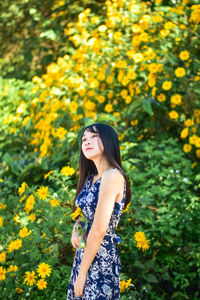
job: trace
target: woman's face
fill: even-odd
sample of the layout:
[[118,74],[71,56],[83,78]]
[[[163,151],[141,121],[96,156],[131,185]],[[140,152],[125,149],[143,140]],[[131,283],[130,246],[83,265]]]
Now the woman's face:
[[94,133],[87,130],[84,131],[82,138],[82,149],[83,153],[87,159],[91,159],[99,155],[102,155],[104,148],[102,141],[98,133]]

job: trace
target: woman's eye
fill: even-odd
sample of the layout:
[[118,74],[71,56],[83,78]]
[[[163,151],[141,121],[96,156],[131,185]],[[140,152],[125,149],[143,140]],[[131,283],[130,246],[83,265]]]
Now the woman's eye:
[[[92,138],[95,137],[97,137],[97,135],[93,135]],[[83,139],[82,142],[83,142],[87,139]]]

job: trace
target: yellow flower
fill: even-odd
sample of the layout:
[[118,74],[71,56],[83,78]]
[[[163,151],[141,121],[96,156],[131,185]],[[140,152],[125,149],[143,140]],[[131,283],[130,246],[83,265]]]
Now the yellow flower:
[[26,197],[25,193],[20,199],[19,201],[22,202],[23,202],[23,201]]
[[195,151],[197,158],[200,158],[200,149],[198,149]]
[[127,206],[122,212],[122,213],[127,212],[130,206],[131,202],[132,201],[130,201]]
[[148,81],[148,85],[151,87],[155,86],[156,82],[156,78],[154,77],[150,77]]
[[149,247],[149,240],[146,239],[144,232],[136,232],[134,235],[134,237],[137,243],[137,246],[136,247],[140,248],[138,249],[142,248],[143,251],[148,249]]
[[107,29],[108,28],[104,25],[102,25],[98,27],[98,30],[101,32],[105,32]]
[[198,5],[192,5],[192,7],[191,7],[193,10],[190,17],[189,21],[193,23],[198,24],[200,23],[200,6]]
[[23,291],[23,289],[17,288],[15,289],[16,293],[22,293]]
[[52,207],[57,207],[55,206],[60,205],[59,201],[53,198],[53,199],[49,201]]
[[196,145],[197,139],[198,141],[198,136],[194,134],[195,135],[190,136],[189,139],[189,143],[195,145]]
[[148,69],[150,72],[151,73],[155,73],[159,71],[159,64],[155,63],[151,63],[148,67]]
[[138,242],[136,247],[140,248],[138,249],[142,248],[142,251],[144,251],[148,249],[149,249],[149,240],[142,240]]
[[165,90],[170,90],[172,86],[172,85],[171,81],[164,81],[162,85],[162,88]]
[[48,187],[49,186],[44,187],[42,184],[38,190],[37,188],[37,194],[39,199],[42,200],[40,199],[45,200],[48,196],[49,198]]
[[179,116],[177,112],[173,110],[174,111],[172,111],[168,113],[170,118],[173,119],[177,119]]
[[98,75],[97,78],[98,80],[103,81],[105,80],[105,72],[101,71]]
[[40,83],[41,82],[41,78],[37,77],[39,76],[35,76],[32,78],[32,82],[36,83]]
[[31,234],[32,230],[28,230],[28,229],[25,225],[21,230],[20,228],[19,235],[22,239],[23,238]]
[[2,203],[0,203],[0,209],[5,209],[7,205]]
[[181,53],[179,55],[180,59],[183,60],[187,60],[190,56],[189,52],[185,50],[186,51],[181,51]]
[[113,107],[112,104],[106,104],[105,109],[105,111],[109,113],[113,111]]
[[35,213],[33,213],[29,215],[29,219],[32,223],[36,218],[36,217]]
[[134,121],[133,119],[130,123],[132,126],[136,126],[138,124],[138,120],[136,118]]
[[137,24],[133,24],[132,27],[132,32],[136,33],[140,33],[141,31],[141,29],[139,25]]
[[196,133],[197,132],[197,128],[195,126],[191,128],[193,133]]
[[[69,107],[70,112],[75,112],[76,111],[78,107],[78,103],[74,101],[71,101]],[[63,138],[64,136],[65,135],[67,131],[65,129],[65,132],[63,127]]]
[[160,30],[159,35],[164,38],[170,34],[170,31],[165,29],[161,29],[163,30]]
[[13,252],[11,251],[18,250],[22,245],[22,240],[21,239],[17,239],[15,240],[10,242],[8,246],[8,252]]
[[109,75],[106,79],[106,81],[109,85],[110,84],[113,82],[113,76]]
[[67,167],[63,167],[60,172],[64,175],[67,176],[71,176],[75,173],[75,169],[69,166],[65,166]]
[[164,102],[166,99],[166,95],[162,93],[158,95],[157,98],[159,102]]
[[126,282],[125,280],[120,281],[120,293],[122,293],[130,286],[132,279],[130,279]]
[[176,25],[169,21],[170,22],[167,22],[164,24],[164,28],[167,30],[172,28],[176,26]]
[[0,267],[0,281],[2,281],[6,279],[5,272],[6,274],[6,269],[1,266]]
[[94,16],[90,18],[91,23],[94,24],[98,23],[99,21],[99,17],[98,16]]
[[80,207],[77,205],[78,207],[75,211],[75,212],[70,215],[72,218],[72,220],[75,220],[79,215],[82,216],[83,216],[83,214]]
[[155,87],[153,87],[152,90],[152,97],[155,98],[156,94],[156,92],[157,88]]
[[190,119],[188,119],[184,122],[185,126],[189,127],[194,125],[194,120]]
[[45,278],[46,276],[50,276],[51,271],[52,273],[51,269],[50,265],[49,265],[45,263],[42,263],[38,266],[37,271],[40,277]]
[[6,252],[4,251],[0,253],[0,262],[5,262],[6,258]]
[[197,137],[195,145],[198,149],[200,146],[200,137]]
[[44,175],[44,179],[45,179],[54,171],[49,171],[48,173]]
[[122,81],[122,85],[125,86],[129,83],[129,78],[126,76],[125,76]]
[[26,275],[25,276],[24,283],[27,283],[27,285],[32,286],[34,286],[32,285],[36,282],[35,278],[37,277],[34,271],[30,272],[29,271],[25,272]]
[[122,68],[125,68],[127,66],[127,62],[124,60],[122,60],[117,62],[116,61],[115,66],[120,69]]
[[184,128],[181,132],[181,138],[184,139],[188,136],[188,128]]
[[177,77],[181,77],[185,76],[186,73],[184,68],[180,67],[179,67],[175,70],[175,74]]
[[47,287],[47,283],[44,279],[40,279],[37,283],[38,289],[40,289],[41,290],[46,288]]
[[131,96],[127,96],[125,99],[126,104],[129,104],[132,100]]
[[108,99],[114,98],[113,97],[114,94],[113,91],[109,91],[107,95]]
[[122,89],[120,93],[122,97],[124,99],[127,97],[128,93],[129,92],[125,89],[123,89],[123,91]]
[[24,194],[25,189],[29,186],[25,183],[27,182],[23,182],[19,188],[18,189],[18,193],[20,196],[23,192]]
[[134,237],[137,242],[142,241],[144,241],[146,238],[144,232],[136,232],[134,235]]
[[20,221],[20,216],[16,214],[13,218],[15,222],[15,225],[17,225],[17,223],[22,223],[21,219]]
[[191,152],[192,148],[193,147],[189,144],[184,144],[183,149],[184,152],[186,153]]
[[152,16],[152,22],[154,22],[158,23],[162,22],[162,17],[158,15],[154,15],[156,16]]
[[133,55],[133,60],[137,63],[143,60],[143,56],[142,53],[137,53]]
[[181,100],[182,96],[180,94],[176,94],[172,96],[171,96],[170,100],[171,98],[171,103],[173,104],[180,105],[182,103]]
[[16,272],[18,270],[18,266],[14,265],[11,264],[7,270],[7,272]]
[[31,211],[29,210],[32,210],[34,206],[35,200],[34,196],[31,194],[27,199],[26,201],[24,210],[25,210],[27,214]]
[[101,95],[97,96],[97,99],[99,103],[103,103],[105,100],[105,96]]
[[2,216],[0,216],[0,227],[2,227],[4,222],[4,220]]
[[194,109],[194,115],[197,119],[200,115],[200,109]]
[[127,76],[128,79],[135,79],[136,77],[136,72],[135,74],[134,70],[129,69]]

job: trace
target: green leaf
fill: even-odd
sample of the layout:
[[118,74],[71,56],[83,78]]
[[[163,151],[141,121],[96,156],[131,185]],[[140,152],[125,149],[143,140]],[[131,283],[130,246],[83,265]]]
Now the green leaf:
[[144,264],[137,260],[134,262],[134,266],[143,270],[145,268]]
[[56,40],[56,36],[55,32],[51,29],[50,30],[43,32],[40,34],[40,37],[43,38],[45,37],[51,40]]
[[153,283],[157,283],[158,281],[156,277],[154,276],[156,275],[151,274],[147,274],[143,276],[145,277],[144,278],[149,282]]
[[9,153],[5,153],[3,156],[3,161],[5,161],[7,165],[11,166],[13,164],[13,160]]
[[106,73],[105,71],[106,77],[110,74],[111,68],[111,66],[108,66],[106,69]]
[[134,100],[128,108],[126,112],[127,115],[131,114],[133,110],[134,110],[141,105],[141,101],[139,100]]
[[153,114],[152,109],[150,102],[150,98],[151,100],[150,96],[149,98],[143,100],[142,108],[150,115],[152,115]]

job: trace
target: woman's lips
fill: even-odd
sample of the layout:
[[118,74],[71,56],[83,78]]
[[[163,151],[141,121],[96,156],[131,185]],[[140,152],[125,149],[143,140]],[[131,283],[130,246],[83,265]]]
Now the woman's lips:
[[86,148],[86,151],[92,149],[94,148]]

